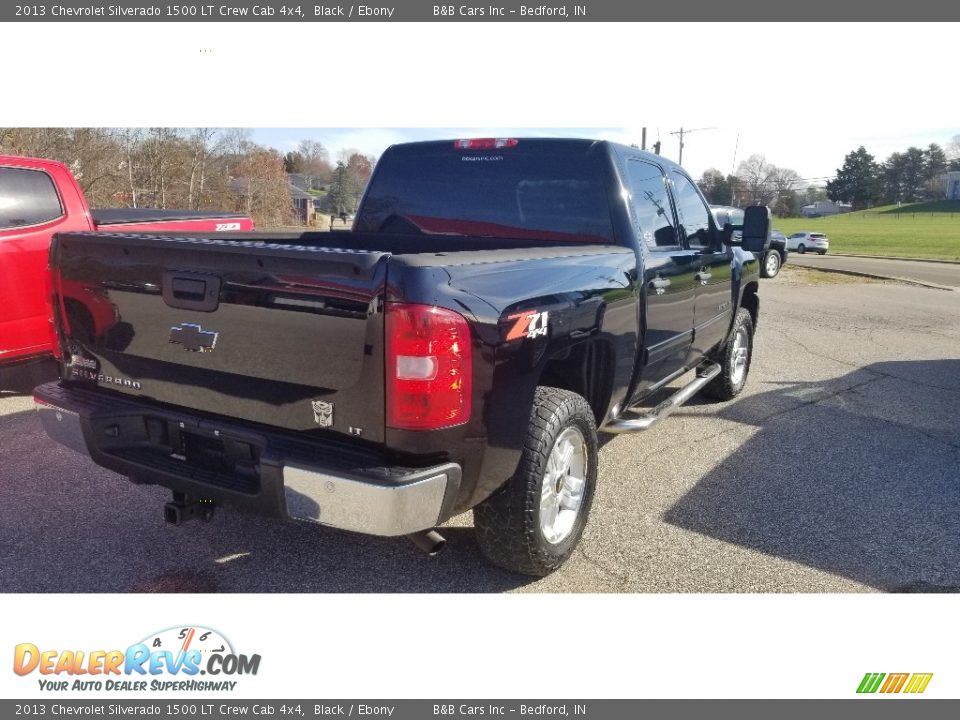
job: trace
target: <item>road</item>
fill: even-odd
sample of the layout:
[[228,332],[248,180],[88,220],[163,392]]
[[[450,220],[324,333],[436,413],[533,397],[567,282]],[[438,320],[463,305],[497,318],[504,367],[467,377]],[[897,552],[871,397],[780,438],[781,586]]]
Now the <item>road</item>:
[[808,267],[844,270],[912,280],[950,287],[960,288],[960,264],[877,258],[829,255],[821,256],[811,253],[800,254],[796,252],[790,252],[787,264],[795,264]]
[[0,592],[503,592],[847,592],[960,590],[960,419],[960,293],[887,283],[808,285],[787,267],[778,279],[762,282],[762,314],[747,391],[733,402],[716,404],[695,400],[650,433],[609,439],[602,447],[598,493],[582,545],[564,569],[537,581],[488,567],[473,543],[471,515],[460,516],[443,528],[449,547],[437,558],[427,558],[406,541],[375,538],[218,511],[211,522],[172,527],[162,522],[163,489],[133,485],[45,438],[27,396],[0,396],[0,473],[4,511],[0,518]]

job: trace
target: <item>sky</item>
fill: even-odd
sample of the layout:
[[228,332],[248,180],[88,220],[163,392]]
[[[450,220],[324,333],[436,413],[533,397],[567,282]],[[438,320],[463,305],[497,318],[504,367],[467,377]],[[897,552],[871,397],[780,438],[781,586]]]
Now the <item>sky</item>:
[[[683,165],[697,179],[707,168],[716,168],[725,173],[732,173],[740,162],[753,154],[763,154],[770,163],[796,170],[802,178],[821,185],[842,166],[845,155],[863,145],[879,161],[885,160],[891,153],[904,150],[912,145],[924,148],[932,142],[945,147],[953,137],[960,134],[960,125],[950,128],[933,128],[929,129],[885,127],[862,131],[840,127],[827,130],[821,126],[805,131],[800,127],[743,128],[716,126],[706,128],[694,127],[684,140]],[[468,137],[582,137],[606,139],[627,144],[641,144],[642,128],[280,128],[251,130],[254,142],[274,147],[284,153],[295,149],[302,139],[321,141],[335,158],[339,150],[353,148],[377,157],[391,144],[410,141]],[[659,138],[661,142],[661,154],[676,162],[679,155],[679,138],[673,134],[678,128],[647,127],[648,149]]]

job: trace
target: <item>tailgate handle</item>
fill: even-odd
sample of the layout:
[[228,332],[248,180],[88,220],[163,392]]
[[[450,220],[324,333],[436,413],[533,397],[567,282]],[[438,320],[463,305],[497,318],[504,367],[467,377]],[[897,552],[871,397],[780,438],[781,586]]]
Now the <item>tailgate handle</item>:
[[212,312],[218,308],[221,280],[218,276],[197,273],[165,272],[163,276],[163,285],[162,289],[164,302],[169,306],[174,308],[207,312]]

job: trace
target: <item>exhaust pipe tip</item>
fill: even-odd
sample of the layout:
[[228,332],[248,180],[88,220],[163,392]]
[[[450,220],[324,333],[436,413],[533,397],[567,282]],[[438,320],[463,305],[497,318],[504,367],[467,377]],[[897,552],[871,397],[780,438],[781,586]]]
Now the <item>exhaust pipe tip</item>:
[[163,508],[163,515],[164,519],[168,524],[177,525],[182,524],[183,520],[181,512],[181,507],[178,503],[172,502],[167,502]]
[[446,545],[446,539],[435,530],[427,530],[406,535],[409,540],[429,557],[434,557],[442,552]]
[[214,515],[215,505],[211,500],[197,500],[183,496],[179,496],[175,493],[174,500],[165,504],[163,508],[163,517],[166,522],[173,525],[180,525],[194,519],[200,519],[206,522],[210,521]]

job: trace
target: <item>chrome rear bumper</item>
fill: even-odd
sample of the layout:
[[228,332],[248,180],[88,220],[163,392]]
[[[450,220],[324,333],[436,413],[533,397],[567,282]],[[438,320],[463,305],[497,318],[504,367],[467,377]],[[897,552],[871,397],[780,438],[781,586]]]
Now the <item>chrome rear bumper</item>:
[[[117,452],[104,459],[110,449],[89,447],[83,428],[95,439],[100,435],[93,431],[88,413],[96,410],[79,403],[71,408],[70,392],[54,383],[54,391],[45,393],[46,386],[37,387],[35,404],[44,429],[52,439],[118,472],[170,488],[174,491],[267,514],[278,515],[360,533],[382,536],[401,536],[432,528],[444,519],[440,516],[459,487],[462,467],[453,462],[422,469],[386,468],[367,462],[355,470],[316,466],[296,458],[280,455],[269,478],[266,470],[261,469],[260,491],[245,495],[198,482],[192,475],[190,466],[182,456],[170,469],[169,451],[156,450],[166,461],[166,472],[150,472],[150,468],[127,461]],[[271,437],[264,436],[263,447],[271,447]],[[145,407],[142,412],[148,416],[151,411]]]

